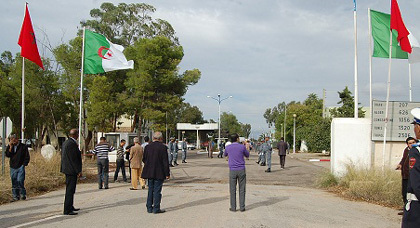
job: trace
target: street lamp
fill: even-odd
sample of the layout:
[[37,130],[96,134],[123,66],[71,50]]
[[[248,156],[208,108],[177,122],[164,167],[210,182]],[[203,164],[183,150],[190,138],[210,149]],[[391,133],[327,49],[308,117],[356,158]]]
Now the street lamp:
[[293,125],[293,153],[295,153],[296,139],[296,119],[297,115],[295,114],[293,114],[293,122],[294,120]]
[[220,106],[222,101],[226,100],[230,98],[234,98],[231,96],[221,99],[221,95],[219,94],[218,93],[217,98],[211,96],[207,96],[207,98],[210,98],[216,100],[218,103],[218,109],[219,107],[218,112],[218,136],[217,147],[219,146],[220,142],[221,131],[220,124],[220,118],[221,106]]

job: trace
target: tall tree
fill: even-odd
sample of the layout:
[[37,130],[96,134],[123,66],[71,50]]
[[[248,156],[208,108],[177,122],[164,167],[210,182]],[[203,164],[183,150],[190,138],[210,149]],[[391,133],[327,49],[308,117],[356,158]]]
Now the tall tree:
[[[338,94],[340,99],[341,100],[337,103],[343,105],[340,107],[331,109],[330,112],[332,117],[354,117],[354,97],[351,92],[348,88],[347,85],[342,92],[339,91]],[[365,111],[362,110],[362,107],[358,107],[358,117],[363,118],[365,115]]]
[[[153,128],[157,130],[163,130],[165,126],[165,119],[166,113],[180,106],[182,102],[182,97],[187,91],[188,86],[196,84],[201,77],[201,73],[198,69],[188,70],[180,75],[178,72],[178,66],[183,57],[183,48],[177,45],[169,39],[165,37],[156,37],[151,39],[143,39],[136,41],[134,45],[126,49],[127,58],[135,60],[135,69],[127,73],[128,77],[126,84],[128,90],[126,96],[127,97],[126,104],[130,112],[138,118],[140,123],[145,119],[154,121]],[[139,131],[141,132],[141,125],[138,125]]]

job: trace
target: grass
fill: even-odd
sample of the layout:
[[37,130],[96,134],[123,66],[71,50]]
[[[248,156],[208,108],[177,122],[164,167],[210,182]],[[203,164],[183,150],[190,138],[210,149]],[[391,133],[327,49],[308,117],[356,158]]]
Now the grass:
[[347,171],[345,175],[339,178],[335,176],[330,172],[321,173],[317,180],[317,185],[322,188],[335,192],[347,198],[369,202],[393,208],[399,208],[402,206],[401,187],[401,176],[400,172],[394,170],[388,169],[384,171],[373,168],[369,169],[357,168],[353,165],[347,165]]
[[[28,197],[30,197],[51,191],[63,187],[65,184],[65,175],[61,173],[60,174],[61,158],[60,154],[56,154],[49,160],[44,159],[39,152],[31,152],[31,160],[29,164],[25,169],[25,186]],[[6,157],[5,164],[5,175],[0,177],[0,204],[8,203],[12,199],[10,174],[9,159]],[[89,182],[95,180],[95,170],[96,164],[87,158],[83,163],[83,175],[87,177],[83,182]]]

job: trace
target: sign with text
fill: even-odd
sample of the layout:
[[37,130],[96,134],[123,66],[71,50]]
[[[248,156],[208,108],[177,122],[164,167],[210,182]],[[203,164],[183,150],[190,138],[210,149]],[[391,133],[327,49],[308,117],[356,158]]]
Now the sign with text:
[[[390,101],[389,104],[388,113],[389,119],[387,127],[386,140],[389,141],[405,141],[407,137],[414,136],[413,127],[411,123],[413,121],[413,117],[410,112],[413,108],[420,107],[420,102],[408,102]],[[373,101],[372,118],[372,141],[383,141],[384,134],[386,102],[384,101]]]

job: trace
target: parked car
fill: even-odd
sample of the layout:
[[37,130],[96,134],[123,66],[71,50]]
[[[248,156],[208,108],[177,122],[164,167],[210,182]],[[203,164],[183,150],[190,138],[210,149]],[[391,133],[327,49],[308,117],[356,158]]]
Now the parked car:
[[188,150],[192,150],[196,149],[196,146],[193,144],[188,144],[187,142],[187,148]]

